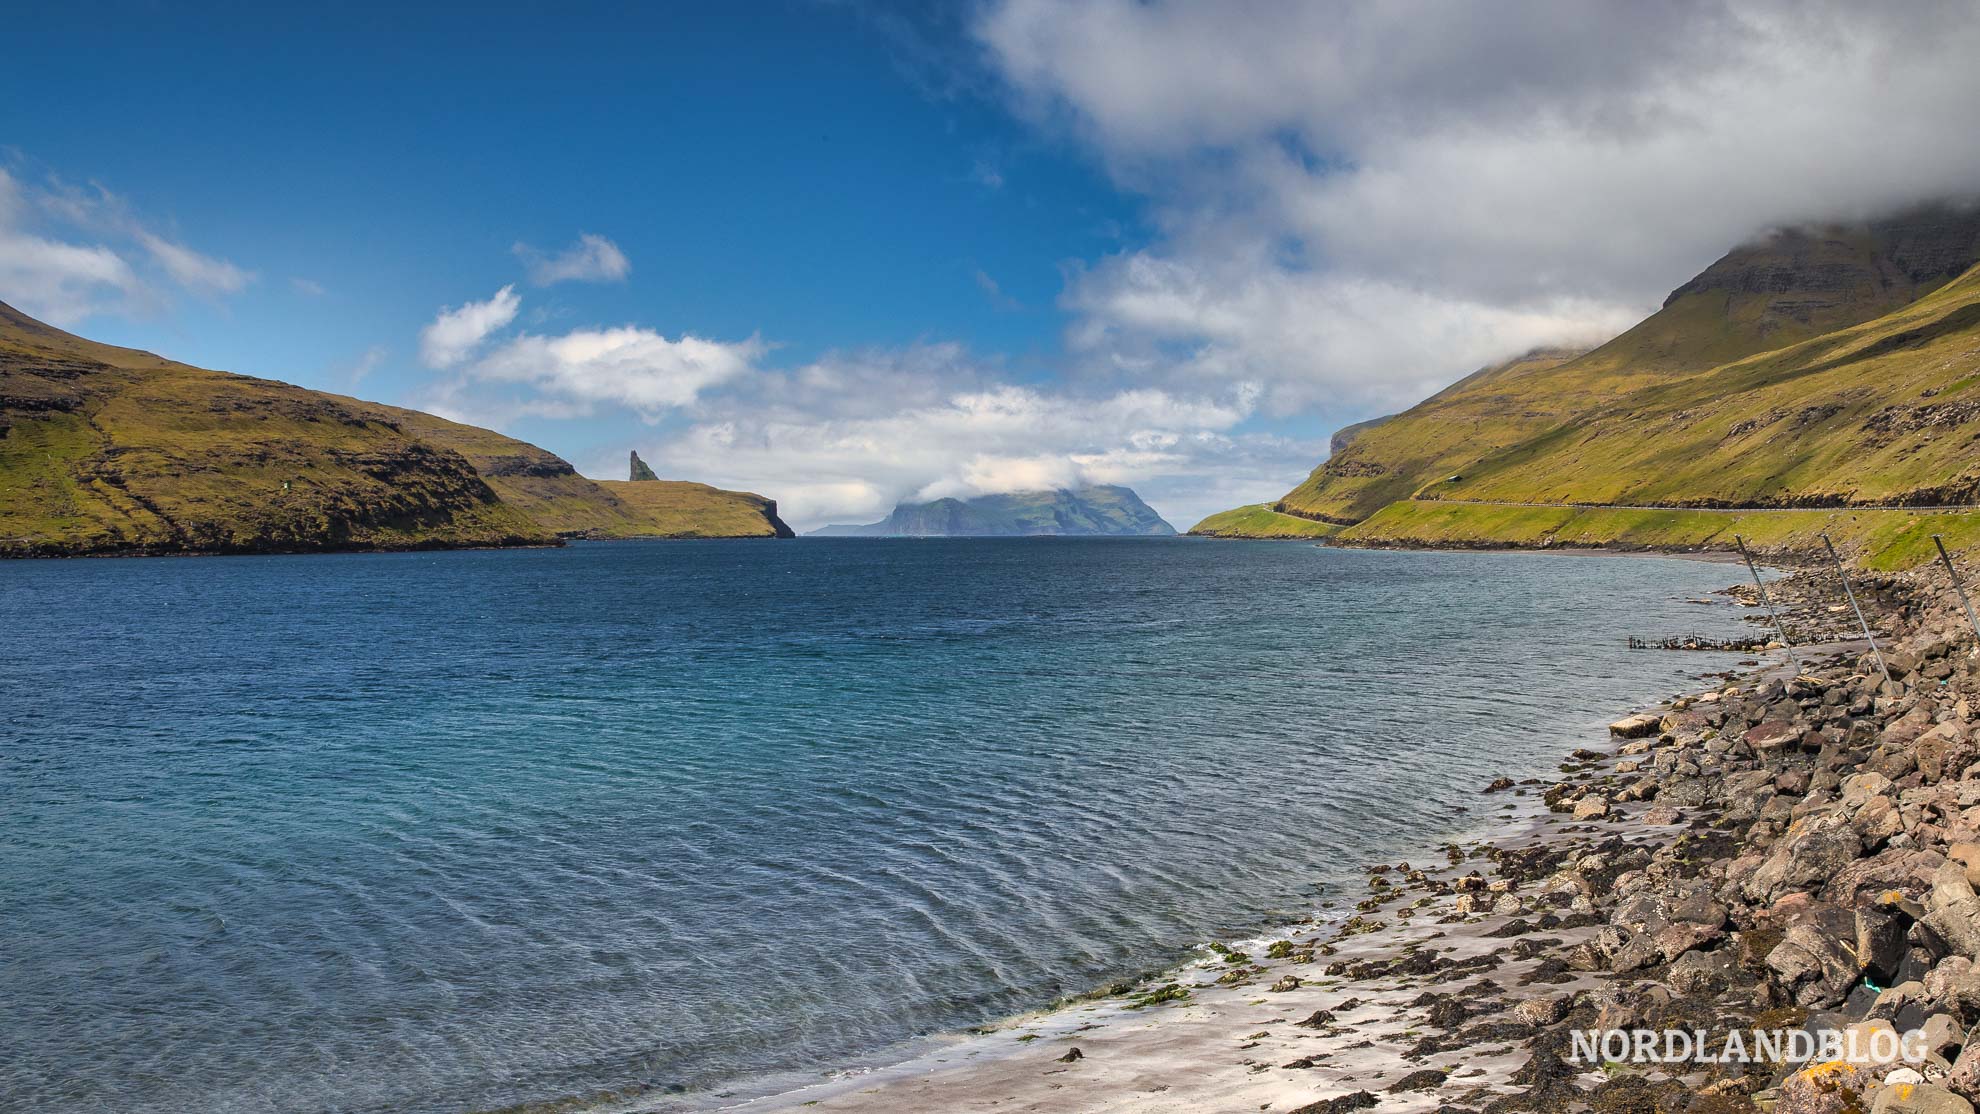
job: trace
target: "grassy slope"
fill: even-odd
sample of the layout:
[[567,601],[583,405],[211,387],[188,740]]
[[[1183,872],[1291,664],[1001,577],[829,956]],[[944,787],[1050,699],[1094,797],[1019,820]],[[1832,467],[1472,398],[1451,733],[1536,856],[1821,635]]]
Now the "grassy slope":
[[633,521],[629,526],[603,529],[603,535],[611,537],[717,538],[722,537],[792,537],[792,533],[777,515],[775,502],[753,493],[728,491],[688,481],[645,480],[637,481],[596,481],[630,511]]
[[1256,504],[1214,514],[1200,521],[1187,532],[1193,536],[1236,538],[1296,539],[1310,539],[1330,536],[1343,529],[1338,526],[1280,513],[1267,504]]
[[1786,233],[1736,249],[1672,295],[1660,311],[1609,343],[1575,359],[1528,358],[1475,374],[1376,428],[1363,432],[1281,501],[1286,509],[1352,523],[1427,487],[1435,494],[1450,474],[1472,476],[1482,461],[1551,434],[1593,412],[1627,409],[1623,401],[1759,353],[1794,345],[1899,310],[1973,263],[1980,219],[1941,211],[1913,214],[1865,228]]
[[0,547],[0,554],[156,552],[236,552],[548,543],[551,536],[518,511],[504,504],[461,455],[422,442],[333,398],[281,383],[209,371],[70,336],[0,305]]
[[1480,500],[1694,505],[1969,504],[1980,499],[1980,268],[1903,309],[1855,327],[1643,390],[1481,464],[1458,485],[1434,485],[1425,493]]
[[[1862,505],[1966,505],[1980,503],[1980,266],[1896,313],[1806,342],[1636,392],[1617,405],[1482,463],[1459,484],[1432,486],[1443,498],[1396,502],[1340,536],[1345,544],[1514,545],[1611,545],[1678,549],[1727,547],[1737,532],[1758,550],[1783,555],[1818,553],[1820,532],[1829,531],[1847,555],[1874,567],[1908,567],[1932,560],[1931,533],[1942,533],[1951,549],[1980,547],[1980,513],[1862,509]],[[1839,510],[1754,511],[1735,515],[1688,509],[1628,509],[1659,504],[1754,506],[1841,506]],[[1459,501],[1624,504],[1602,509],[1503,506]]]
[[563,459],[531,444],[486,429],[458,423],[423,412],[348,399],[351,405],[387,414],[411,435],[462,454],[504,501],[544,527],[560,534],[615,538],[791,537],[776,514],[776,502],[752,493],[729,491],[690,481],[594,481],[581,475]]
[[551,543],[560,532],[611,537],[775,535],[774,505],[755,496],[682,483],[674,498],[628,502],[540,447],[420,412],[194,367],[72,336],[0,305],[0,555],[166,552],[255,552]]
[[1345,446],[1277,504],[1300,514],[1320,516],[1344,524],[1361,518],[1395,499],[1408,498],[1428,476],[1448,475],[1513,439],[1534,434],[1560,421],[1549,394],[1537,404],[1496,386],[1507,378],[1518,379],[1557,367],[1573,358],[1571,351],[1542,349],[1478,371],[1408,411],[1367,429],[1356,430]]
[[561,534],[627,534],[638,529],[641,517],[598,483],[583,476],[564,460],[534,445],[486,429],[455,422],[420,411],[351,399],[340,399],[355,408],[383,416],[422,441],[462,454],[505,503],[518,509],[546,530]]

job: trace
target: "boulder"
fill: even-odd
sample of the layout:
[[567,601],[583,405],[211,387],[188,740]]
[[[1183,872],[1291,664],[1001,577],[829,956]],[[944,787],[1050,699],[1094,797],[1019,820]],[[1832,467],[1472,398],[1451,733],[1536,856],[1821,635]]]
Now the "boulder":
[[1723,949],[1715,951],[1688,951],[1670,964],[1666,980],[1673,990],[1689,996],[1710,996],[1722,992],[1730,985],[1734,968],[1733,954],[1730,950]]
[[1796,1004],[1813,1009],[1827,1008],[1841,1002],[1861,976],[1854,950],[1854,917],[1835,907],[1799,900],[1789,908],[1791,919],[1779,945],[1767,954],[1763,963]]
[[1868,1082],[1863,1072],[1853,1065],[1840,1061],[1832,1061],[1793,1073],[1781,1082],[1773,1114],[1859,1114],[1863,1109],[1861,1092]]
[[1947,847],[1946,852],[1948,859],[1960,863],[1964,870],[1969,885],[1980,886],[1980,843],[1970,842],[1956,842]]
[[1513,1007],[1512,1013],[1521,1022],[1537,1027],[1555,1024],[1566,1017],[1572,1006],[1572,999],[1570,995],[1534,996],[1523,1000]]
[[1957,862],[1946,862],[1933,877],[1932,889],[1927,901],[1928,912],[1920,923],[1941,938],[1954,953],[1970,958],[1980,957],[1980,899],[1965,878],[1965,869]]
[[1950,1052],[1956,1054],[1964,1037],[1964,1030],[1951,1015],[1940,1013],[1931,1016],[1919,1027],[1928,1055],[1943,1056]]
[[1923,982],[1926,998],[1935,1008],[1969,1020],[1980,1020],[1980,971],[1976,971],[1973,961],[1963,956],[1949,956],[1941,961],[1924,976]]
[[1855,911],[1855,950],[1861,971],[1877,983],[1887,986],[1892,985],[1907,949],[1905,937],[1909,919],[1887,909],[1865,908]]
[[1925,893],[1942,859],[1935,854],[1916,850],[1889,848],[1868,858],[1854,860],[1840,869],[1821,890],[1824,900],[1848,908],[1878,903],[1885,894],[1896,892],[1904,896]]
[[1942,1082],[1947,1088],[1969,1099],[1980,1098],[1980,1026],[1976,1026],[1966,1037],[1963,1048],[1954,1062],[1950,1071]]
[[1798,745],[1803,737],[1804,727],[1790,719],[1769,719],[1747,729],[1745,736],[1745,743],[1755,751],[1763,754]]
[[1861,839],[1839,811],[1823,811],[1804,816],[1791,825],[1787,834],[1773,845],[1765,858],[1740,887],[1746,897],[1757,902],[1769,903],[1789,893],[1811,890],[1825,883],[1856,859],[1861,849]]
[[1967,1099],[1944,1087],[1923,1083],[1899,1083],[1878,1088],[1871,1109],[1871,1114],[1973,1114],[1973,1107]]
[[1658,734],[1661,730],[1662,716],[1641,712],[1610,724],[1609,729],[1612,735],[1626,739],[1634,739]]

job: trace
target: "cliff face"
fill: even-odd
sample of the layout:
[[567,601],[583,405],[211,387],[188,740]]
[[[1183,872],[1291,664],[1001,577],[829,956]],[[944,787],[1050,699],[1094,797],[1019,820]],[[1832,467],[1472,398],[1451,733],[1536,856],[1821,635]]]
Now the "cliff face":
[[[0,556],[173,553],[239,553],[554,544],[560,532],[618,536],[672,536],[689,532],[677,514],[662,521],[630,505],[546,451],[510,437],[415,411],[194,367],[73,336],[0,304]],[[777,536],[777,528],[759,514],[743,535]]]
[[1176,531],[1128,487],[1096,485],[1073,490],[1065,489],[980,496],[971,500],[943,499],[921,504],[901,504],[882,522],[863,525],[834,525],[814,532],[814,536],[882,536],[905,537],[959,536],[1172,536]]
[[609,538],[791,538],[797,535],[778,515],[775,501],[753,493],[730,491],[688,481],[668,481],[655,478],[632,481],[597,481],[599,487],[625,507],[632,520],[629,525],[600,528],[593,536]]

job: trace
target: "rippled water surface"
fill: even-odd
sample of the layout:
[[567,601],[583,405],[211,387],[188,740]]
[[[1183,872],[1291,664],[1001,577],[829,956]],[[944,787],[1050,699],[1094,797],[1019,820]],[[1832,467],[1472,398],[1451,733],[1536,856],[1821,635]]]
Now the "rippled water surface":
[[1727,657],[1626,651],[1624,636],[1736,629],[1732,608],[1684,602],[1736,579],[1728,567],[1664,560],[1340,552],[1293,544],[1142,540],[811,541],[587,544],[560,551],[0,563],[0,1108],[42,1111],[465,1111],[636,1087],[698,1091],[847,1063],[909,1038],[1030,1007],[1316,908],[1315,883],[1352,883],[1359,864],[1423,847],[1488,815],[1476,788],[1496,774],[1541,775],[1633,701],[1666,695]]

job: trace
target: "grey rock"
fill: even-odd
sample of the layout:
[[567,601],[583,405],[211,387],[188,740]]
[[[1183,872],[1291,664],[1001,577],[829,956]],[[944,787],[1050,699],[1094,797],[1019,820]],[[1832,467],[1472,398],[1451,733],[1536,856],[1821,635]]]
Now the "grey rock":
[[1734,966],[1733,955],[1724,949],[1716,951],[1687,951],[1671,964],[1665,980],[1672,988],[1682,994],[1694,996],[1708,996],[1723,992],[1730,984]]
[[1877,1089],[1870,1114],[1973,1114],[1973,1107],[1967,1099],[1944,1087],[1931,1084],[1898,1084]]
[[1742,892],[1752,901],[1769,903],[1789,893],[1813,889],[1828,881],[1860,854],[1862,841],[1840,812],[1825,811],[1803,817],[1772,847],[1764,860],[1742,884]]

